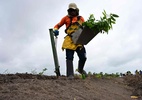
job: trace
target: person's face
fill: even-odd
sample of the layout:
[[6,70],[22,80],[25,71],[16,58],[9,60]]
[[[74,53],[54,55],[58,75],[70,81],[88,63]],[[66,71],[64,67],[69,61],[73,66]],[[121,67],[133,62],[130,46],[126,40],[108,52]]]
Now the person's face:
[[70,9],[68,10],[69,14],[69,15],[73,16],[77,16],[77,11],[74,9]]

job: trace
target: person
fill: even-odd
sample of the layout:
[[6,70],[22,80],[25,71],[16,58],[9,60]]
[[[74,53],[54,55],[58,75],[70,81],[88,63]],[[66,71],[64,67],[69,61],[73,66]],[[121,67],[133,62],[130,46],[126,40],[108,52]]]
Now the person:
[[139,75],[139,71],[137,69],[135,72],[135,75]]
[[140,69],[139,74],[142,75],[142,71]]
[[84,46],[85,45],[78,44],[74,44],[72,40],[71,35],[73,33],[83,25],[81,24],[85,21],[83,17],[81,16],[79,16],[79,10],[76,4],[74,3],[70,3],[68,7],[68,11],[67,9],[68,15],[64,16],[59,23],[57,23],[54,27],[53,31],[55,36],[58,36],[59,35],[59,31],[60,27],[63,27],[61,26],[66,25],[65,33],[67,34],[64,39],[64,41],[62,45],[62,49],[64,50],[65,48],[66,56],[66,76],[71,79],[75,78],[74,77],[73,62],[74,55],[74,52],[76,52],[79,58],[78,65],[78,72],[83,75],[83,73],[86,77],[87,75],[85,70],[83,70],[84,68],[85,63],[87,58],[86,55],[86,50]]

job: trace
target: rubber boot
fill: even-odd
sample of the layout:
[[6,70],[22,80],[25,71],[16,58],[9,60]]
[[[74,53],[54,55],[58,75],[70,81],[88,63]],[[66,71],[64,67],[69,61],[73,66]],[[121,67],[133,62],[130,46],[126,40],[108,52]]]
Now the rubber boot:
[[72,60],[66,60],[67,71],[65,72],[67,72],[67,76],[69,79],[73,79],[74,77],[73,62]]
[[84,74],[85,76],[86,78],[87,76],[87,74],[85,70],[83,70],[86,60],[83,61],[79,60],[78,65],[78,71],[80,74]]

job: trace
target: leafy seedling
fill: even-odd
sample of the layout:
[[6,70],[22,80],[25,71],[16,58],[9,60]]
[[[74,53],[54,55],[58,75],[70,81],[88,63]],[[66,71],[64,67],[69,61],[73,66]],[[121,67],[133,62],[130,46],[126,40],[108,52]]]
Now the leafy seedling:
[[85,22],[83,24],[84,27],[88,27],[93,30],[97,31],[101,33],[106,33],[104,32],[108,33],[109,30],[113,28],[112,25],[113,24],[117,23],[116,22],[116,19],[114,19],[119,17],[119,16],[115,14],[110,14],[108,15],[105,10],[102,12],[103,16],[104,17],[100,17],[100,20],[96,20],[93,14],[90,15],[88,20]]

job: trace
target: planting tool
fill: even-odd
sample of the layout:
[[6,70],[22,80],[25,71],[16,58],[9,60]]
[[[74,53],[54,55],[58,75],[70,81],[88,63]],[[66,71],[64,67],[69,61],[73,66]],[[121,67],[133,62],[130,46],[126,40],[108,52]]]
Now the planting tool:
[[57,38],[59,37],[56,36],[54,37],[53,29],[49,29],[50,36],[52,48],[54,61],[55,67],[55,72],[58,78],[59,75],[60,77],[60,68],[58,58],[56,46],[57,44]]

